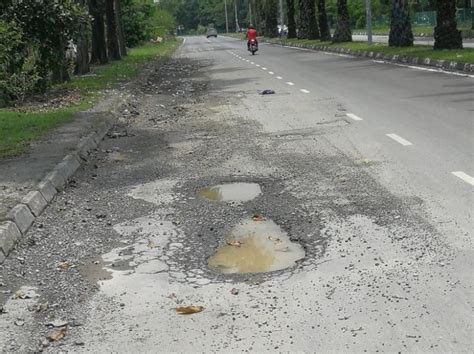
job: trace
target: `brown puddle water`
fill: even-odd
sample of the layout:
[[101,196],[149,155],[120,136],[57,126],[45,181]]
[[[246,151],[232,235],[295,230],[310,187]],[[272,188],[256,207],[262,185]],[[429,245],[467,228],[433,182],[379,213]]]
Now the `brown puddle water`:
[[262,193],[260,185],[255,183],[231,183],[229,184],[225,184],[217,185],[213,187],[209,188],[204,188],[198,191],[199,195],[211,201],[242,202],[250,201]]
[[303,248],[300,244],[291,242],[288,236],[277,224],[270,220],[257,221],[251,220],[246,220],[235,226],[231,231],[226,240],[227,244],[220,247],[214,255],[208,259],[208,266],[225,274],[242,273],[254,273],[269,272],[284,269],[293,266],[296,261],[305,257],[305,252]]

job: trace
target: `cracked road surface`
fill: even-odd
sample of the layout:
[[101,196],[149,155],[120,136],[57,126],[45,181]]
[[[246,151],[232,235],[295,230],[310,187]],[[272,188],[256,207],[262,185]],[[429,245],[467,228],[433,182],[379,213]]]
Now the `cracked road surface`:
[[[472,78],[426,72],[363,60],[263,45],[259,56],[247,56],[243,42],[227,39],[208,40],[194,36],[187,39],[170,61],[161,60],[149,65],[138,80],[127,87],[131,98],[115,130],[40,218],[2,268],[0,340],[4,352],[166,352],[261,351],[350,352],[457,352],[473,350],[472,297],[472,187],[468,180],[472,174],[472,119]],[[189,306],[198,313],[180,315],[175,308]],[[448,93],[461,90],[457,97],[467,99],[454,105]],[[274,89],[274,95],[258,95],[257,90]],[[440,118],[449,113],[450,125]]]

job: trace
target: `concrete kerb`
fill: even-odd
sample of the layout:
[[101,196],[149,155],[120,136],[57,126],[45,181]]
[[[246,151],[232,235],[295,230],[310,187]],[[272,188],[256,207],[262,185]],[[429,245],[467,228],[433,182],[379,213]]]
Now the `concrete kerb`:
[[55,196],[58,192],[63,190],[67,182],[73,175],[81,165],[82,161],[87,159],[91,151],[95,149],[113,125],[115,121],[114,119],[106,119],[103,125],[94,132],[81,139],[74,152],[65,156],[61,162],[53,168],[39,184],[23,198],[21,202],[11,209],[7,215],[7,220],[0,223],[0,265],[4,262],[6,258],[13,249],[15,245],[28,230],[37,218],[53,200]]
[[451,71],[469,73],[474,73],[474,64],[465,63],[461,63],[453,61],[440,60],[436,60],[429,58],[423,58],[401,55],[386,55],[380,52],[373,52],[353,50],[349,49],[310,45],[298,44],[293,45],[280,43],[276,43],[266,40],[262,40],[265,42],[291,48],[292,47],[304,48],[319,51],[324,51],[338,53],[343,53],[357,57],[376,58],[374,59],[383,60],[389,62],[395,62],[408,63],[419,66],[431,66],[446,71]]

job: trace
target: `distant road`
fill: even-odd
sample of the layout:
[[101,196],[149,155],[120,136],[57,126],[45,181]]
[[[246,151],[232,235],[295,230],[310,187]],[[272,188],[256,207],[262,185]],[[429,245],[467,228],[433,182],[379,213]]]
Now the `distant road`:
[[[433,37],[415,37],[415,39],[414,44],[423,45],[433,45],[434,41]],[[388,36],[386,35],[374,35],[373,37],[373,41],[379,43],[387,43],[388,41]],[[466,48],[474,48],[474,39],[469,38],[471,39],[463,39],[463,46]],[[354,41],[367,41],[367,35],[353,35],[352,37]]]

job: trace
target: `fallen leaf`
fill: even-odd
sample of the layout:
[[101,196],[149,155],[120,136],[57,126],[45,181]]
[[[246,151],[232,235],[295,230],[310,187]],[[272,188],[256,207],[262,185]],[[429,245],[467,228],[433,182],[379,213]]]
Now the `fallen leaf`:
[[171,299],[176,299],[177,297],[175,293],[172,293],[167,296],[167,297]]
[[200,306],[188,306],[184,307],[177,307],[175,311],[181,314],[191,314],[198,313],[204,310],[204,307]]
[[265,219],[262,215],[256,214],[255,213],[252,217],[252,220],[255,221],[264,221]]
[[158,247],[158,246],[154,241],[150,240],[149,239],[147,246],[148,248],[153,249]]
[[63,261],[65,262],[59,262],[58,265],[58,269],[66,271],[71,267],[71,264],[67,261]]
[[66,336],[66,332],[67,332],[66,328],[62,328],[62,329],[55,331],[49,333],[47,337],[50,341],[58,341],[62,339]]
[[233,295],[238,295],[239,293],[239,289],[233,288],[230,290],[230,293]]
[[244,243],[238,240],[229,240],[225,243],[227,243],[227,245],[232,246],[239,247]]

